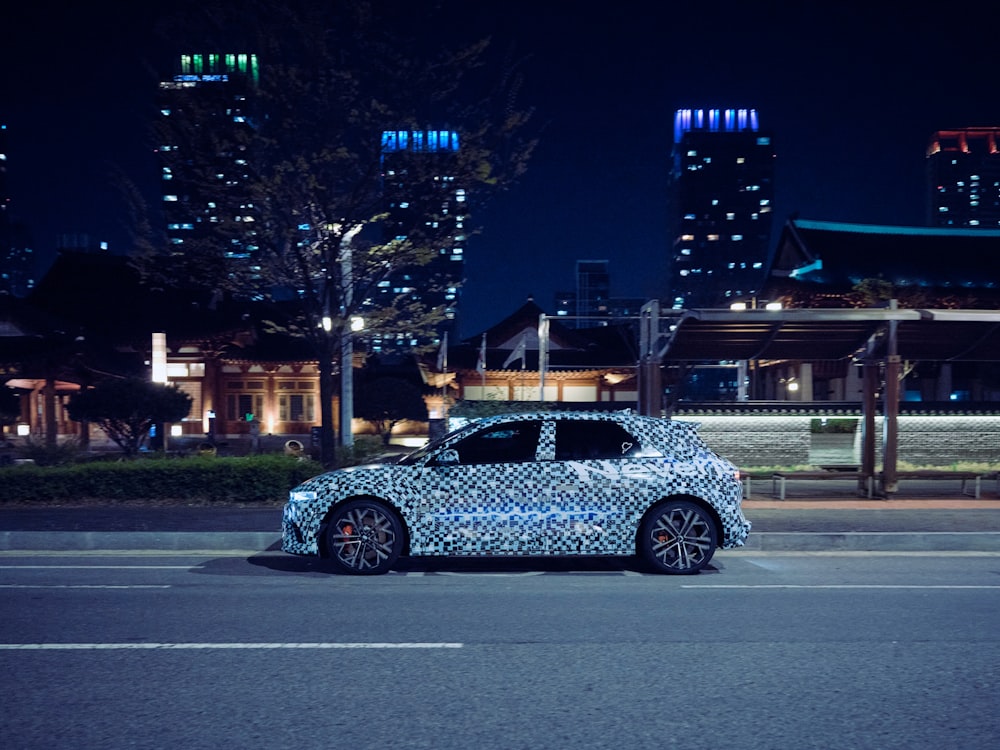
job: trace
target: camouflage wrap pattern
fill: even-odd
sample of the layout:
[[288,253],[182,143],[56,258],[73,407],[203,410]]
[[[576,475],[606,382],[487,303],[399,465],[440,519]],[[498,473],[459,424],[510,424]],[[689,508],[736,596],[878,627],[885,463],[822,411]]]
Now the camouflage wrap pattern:
[[[751,526],[741,511],[742,489],[734,466],[708,449],[697,435],[697,424],[618,413],[539,413],[492,416],[447,436],[422,451],[424,455],[410,463],[352,467],[316,476],[292,490],[283,514],[282,549],[292,554],[319,555],[324,520],[335,505],[358,497],[375,498],[396,511],[402,521],[409,543],[404,555],[635,555],[637,530],[647,511],[665,498],[696,498],[713,510],[719,521],[719,546],[725,549],[744,545]],[[531,420],[542,421],[533,462],[435,465],[435,457],[483,428]],[[555,423],[562,420],[613,420],[638,440],[644,449],[639,456],[555,461]]]

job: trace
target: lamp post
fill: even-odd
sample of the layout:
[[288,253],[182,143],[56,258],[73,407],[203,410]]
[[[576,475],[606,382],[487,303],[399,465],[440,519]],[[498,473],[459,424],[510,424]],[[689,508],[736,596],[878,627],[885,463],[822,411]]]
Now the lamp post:
[[[151,378],[152,382],[164,385],[168,383],[166,334],[162,332],[153,332],[151,340]],[[162,422],[158,422],[154,425],[157,441],[161,449],[166,453],[167,447],[167,424]]]
[[359,316],[351,316],[349,326],[342,330],[341,337],[341,403],[340,414],[341,420],[340,443],[343,448],[353,446],[353,336],[364,329],[364,320]]

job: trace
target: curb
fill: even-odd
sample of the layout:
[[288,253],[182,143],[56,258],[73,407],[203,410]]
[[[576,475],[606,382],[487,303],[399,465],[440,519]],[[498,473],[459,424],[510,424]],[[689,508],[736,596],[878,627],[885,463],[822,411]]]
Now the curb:
[[[280,549],[280,535],[273,532],[94,532],[0,531],[0,551],[47,551],[56,552],[79,551],[233,551],[261,552]],[[1000,532],[751,532],[746,545],[733,551],[767,552],[774,551],[807,552],[831,551],[948,552],[1000,552]]]
[[0,531],[0,551],[43,551],[193,551],[232,550],[265,551],[280,543],[280,533],[270,532],[98,532]]
[[1000,532],[771,532],[751,533],[746,545],[739,549],[749,551],[792,551],[803,552],[826,551],[849,551],[868,552],[877,551],[900,552],[1000,552]]

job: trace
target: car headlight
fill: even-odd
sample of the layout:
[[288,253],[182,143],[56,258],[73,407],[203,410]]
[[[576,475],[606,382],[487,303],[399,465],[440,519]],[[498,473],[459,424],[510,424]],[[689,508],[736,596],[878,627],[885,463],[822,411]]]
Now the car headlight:
[[292,490],[289,494],[289,501],[293,503],[298,503],[316,500],[317,498],[317,492],[312,490]]

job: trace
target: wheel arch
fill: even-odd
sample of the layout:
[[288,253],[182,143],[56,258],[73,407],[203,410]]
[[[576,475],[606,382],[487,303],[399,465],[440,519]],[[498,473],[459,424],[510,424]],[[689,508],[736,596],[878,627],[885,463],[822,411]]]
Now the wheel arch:
[[670,502],[679,501],[688,501],[698,506],[707,512],[713,524],[716,534],[716,550],[721,548],[723,537],[723,527],[721,518],[715,508],[708,502],[702,498],[695,495],[681,493],[662,498],[649,506],[639,519],[636,527],[633,541],[636,554],[641,554],[640,537],[643,525],[646,519],[664,505]]
[[345,497],[330,505],[320,522],[317,537],[319,556],[323,558],[329,558],[329,551],[327,547],[327,529],[331,517],[338,508],[348,503],[356,501],[368,501],[376,503],[384,507],[395,515],[400,524],[403,534],[403,547],[400,555],[409,555],[410,547],[410,531],[399,508],[393,503],[380,496],[365,494],[358,494]]

